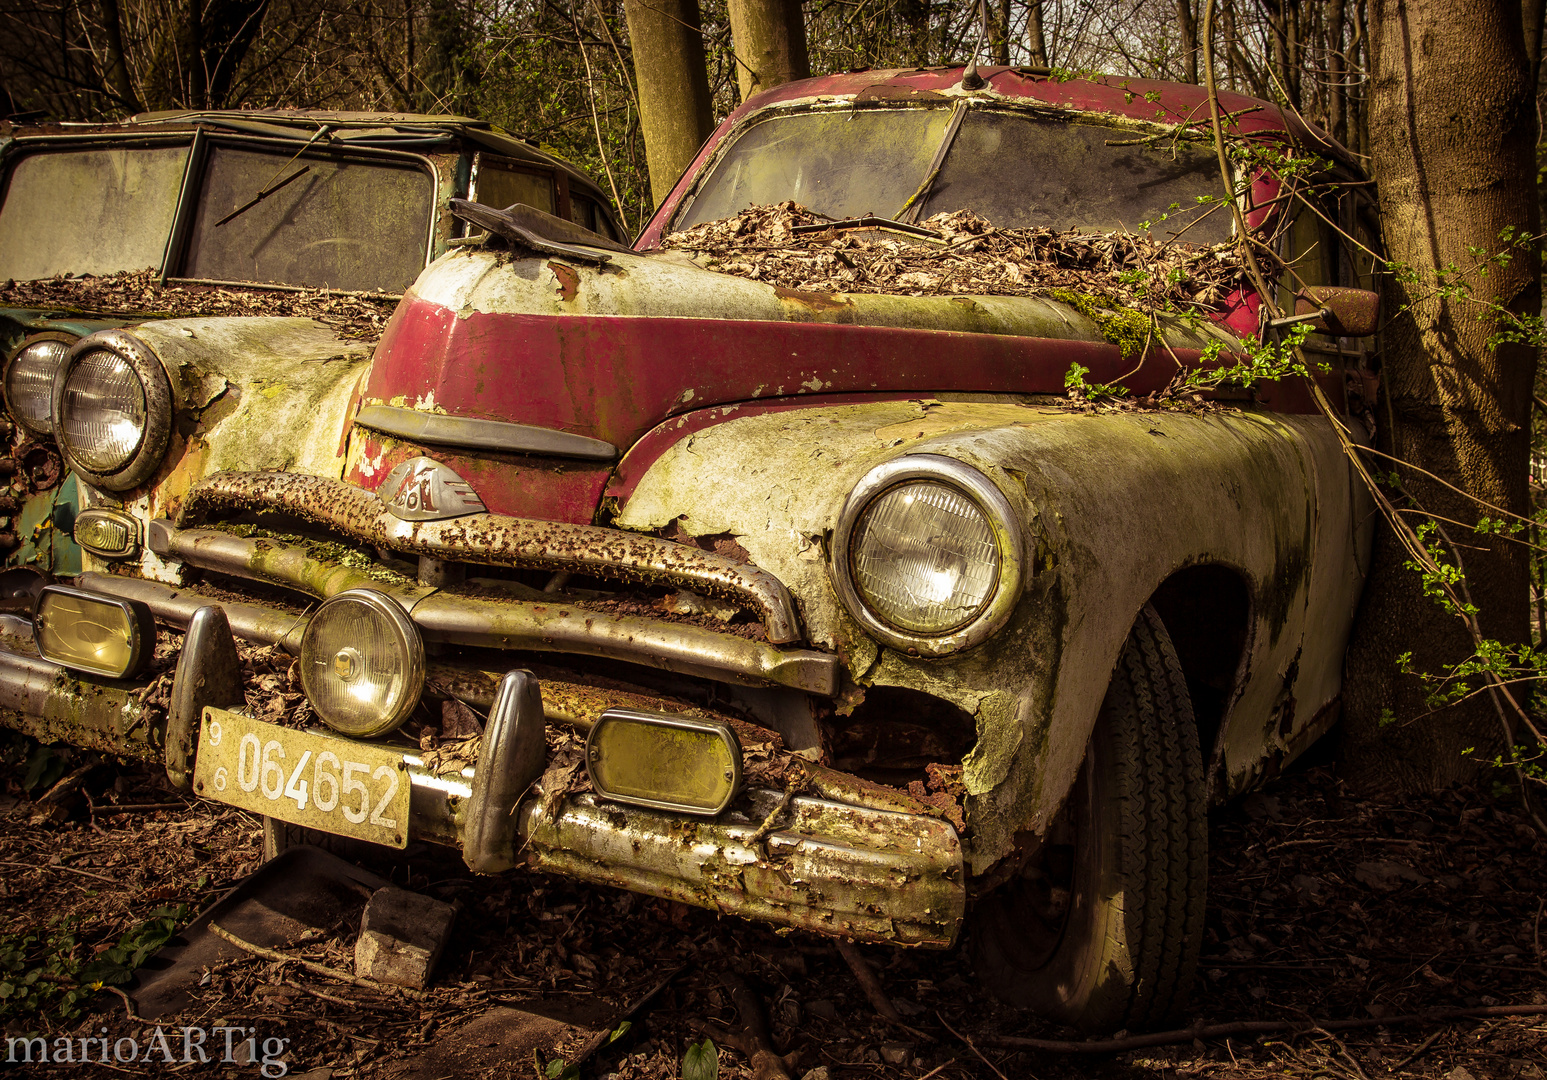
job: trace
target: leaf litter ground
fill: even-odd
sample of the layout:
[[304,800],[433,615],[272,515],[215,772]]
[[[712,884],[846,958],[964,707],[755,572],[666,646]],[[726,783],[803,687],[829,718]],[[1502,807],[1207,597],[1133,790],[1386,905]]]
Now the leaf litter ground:
[[[1547,1076],[1547,1018],[1515,1017],[1214,1041],[1092,1057],[1009,1050],[993,1045],[1002,1036],[1071,1037],[1001,1006],[975,988],[966,952],[927,954],[865,946],[864,951],[910,1030],[893,1029],[877,1017],[836,950],[826,942],[631,894],[528,873],[476,878],[448,851],[411,849],[404,858],[374,867],[396,882],[459,906],[454,936],[428,995],[415,1001],[327,981],[290,964],[247,958],[217,965],[196,991],[196,1005],[172,1023],[256,1025],[263,1037],[288,1037],[290,1074],[373,1079],[412,1075],[423,1054],[458,1043],[458,1030],[498,1008],[628,1007],[672,969],[682,969],[636,1016],[628,1033],[585,1063],[582,1076],[658,1080],[679,1076],[682,1055],[706,1022],[738,1023],[720,972],[738,971],[764,1002],[778,1050],[802,1054],[794,1077],[825,1066],[828,1077],[990,1078],[996,1075],[951,1029],[970,1039],[1004,1077],[1315,1077],[1532,1078]],[[1210,1023],[1238,1020],[1368,1019],[1429,1009],[1547,1002],[1540,927],[1547,852],[1505,800],[1467,789],[1401,803],[1353,799],[1326,766],[1304,768],[1213,816],[1207,942],[1188,1017]],[[158,906],[205,906],[260,864],[260,822],[241,812],[203,801],[178,809],[125,809],[181,802],[152,771],[76,754],[69,764],[96,762],[67,818],[26,798],[12,769],[0,813],[0,903],[9,940],[73,920],[79,960],[121,939]],[[120,999],[106,997],[97,1015],[63,1022],[36,1012],[8,1017],[6,1031],[145,1036],[146,1027],[126,1021]],[[355,931],[347,927],[296,951],[314,962],[349,969]],[[189,1076],[256,1076],[256,1067],[211,1064],[178,1070]],[[740,1054],[721,1048],[721,1076],[751,1076]],[[49,1066],[46,1076],[102,1075],[101,1067]],[[548,1053],[575,1053],[578,1038]],[[536,1076],[530,1063],[510,1075]]]

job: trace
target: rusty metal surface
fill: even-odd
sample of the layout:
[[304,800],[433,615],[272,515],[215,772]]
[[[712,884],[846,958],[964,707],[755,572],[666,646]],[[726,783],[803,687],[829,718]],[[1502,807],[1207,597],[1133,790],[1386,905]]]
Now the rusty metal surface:
[[801,640],[793,602],[779,580],[765,571],[695,547],[617,530],[480,513],[446,521],[406,522],[390,514],[376,495],[345,483],[292,473],[261,472],[219,474],[195,486],[183,503],[178,525],[198,523],[226,511],[277,510],[374,545],[401,552],[475,563],[579,572],[626,581],[672,582],[751,606],[762,617],[769,642],[782,644]]
[[[961,844],[950,824],[931,818],[872,810],[797,796],[776,828],[763,838],[757,823],[691,822],[670,814],[608,803],[591,794],[568,797],[553,817],[543,813],[540,799],[528,799],[518,809],[521,856],[533,868],[796,928],[861,940],[937,948],[949,947],[958,936],[965,907]],[[755,812],[772,812],[782,796],[775,791],[749,791]]]
[[0,722],[45,744],[62,743],[152,761],[163,759],[165,718],[152,719],[142,707],[134,687],[76,675],[57,665],[0,648]]
[[349,566],[319,555],[321,545],[237,536],[215,529],[173,529],[161,524],[152,530],[152,542],[159,551],[196,567],[292,588],[325,599],[351,588],[370,588],[397,599],[428,639],[455,644],[607,657],[723,682],[786,686],[825,696],[837,694],[840,664],[835,655],[807,650],[786,649],[688,624],[664,622],[646,617],[611,615],[560,602],[546,603],[456,595],[398,576],[385,568]]
[[[181,588],[114,575],[87,573],[78,578],[79,587],[106,595],[146,602],[161,623],[184,629],[200,608],[213,604],[225,611],[234,635],[258,644],[276,644],[295,656],[309,617],[268,606],[213,598],[191,587]],[[724,722],[724,715],[680,702],[663,703],[661,698],[608,686],[604,688],[545,674],[540,684],[545,720],[584,732],[611,706],[655,711],[665,708],[684,716]],[[439,692],[483,709],[491,708],[504,673],[434,660],[427,665],[428,682]],[[813,781],[819,791],[847,793],[838,800],[873,805],[855,788],[842,786],[842,780],[824,778],[828,770],[816,770]],[[899,792],[896,801],[873,804],[880,808],[924,812]],[[31,641],[29,635],[25,640],[8,644],[14,649]]]
[[79,586],[93,592],[147,603],[158,620],[173,626],[186,627],[200,607],[214,604],[224,611],[234,636],[261,644],[277,644],[293,655],[298,654],[300,639],[309,617],[271,606],[211,598],[195,590],[141,579],[88,571],[77,578]]

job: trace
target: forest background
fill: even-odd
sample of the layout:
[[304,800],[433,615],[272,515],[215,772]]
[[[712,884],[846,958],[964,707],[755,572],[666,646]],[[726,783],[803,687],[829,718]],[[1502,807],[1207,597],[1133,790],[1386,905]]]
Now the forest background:
[[[499,124],[578,164],[617,196],[628,228],[638,230],[652,209],[625,0],[11,0],[0,20],[0,113],[60,120],[110,119],[147,109],[288,107],[459,113]],[[1369,152],[1365,105],[1369,46],[1367,0],[1230,0],[1216,16],[1221,86],[1288,103],[1357,152]],[[1199,83],[1201,0],[991,0],[983,61]],[[966,61],[982,29],[977,3],[960,0],[808,0],[803,9],[811,72],[923,66]],[[727,0],[668,5],[689,21],[697,8],[716,123],[742,99]]]

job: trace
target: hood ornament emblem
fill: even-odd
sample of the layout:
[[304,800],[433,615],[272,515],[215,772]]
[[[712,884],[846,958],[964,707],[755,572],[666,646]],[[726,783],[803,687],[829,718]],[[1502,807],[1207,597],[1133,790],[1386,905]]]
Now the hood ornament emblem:
[[391,514],[403,520],[412,521],[440,520],[486,512],[486,506],[468,483],[449,467],[430,458],[421,456],[401,463],[392,470],[377,491]]

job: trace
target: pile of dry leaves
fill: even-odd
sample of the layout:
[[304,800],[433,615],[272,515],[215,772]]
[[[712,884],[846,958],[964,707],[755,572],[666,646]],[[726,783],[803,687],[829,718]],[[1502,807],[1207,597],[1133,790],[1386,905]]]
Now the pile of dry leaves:
[[63,277],[33,281],[8,280],[0,284],[0,307],[38,308],[67,313],[98,313],[146,318],[241,316],[297,316],[314,318],[350,338],[372,341],[378,338],[399,298],[388,294],[345,294],[322,290],[284,290],[189,284],[161,284],[153,269],[102,276]]
[[1103,297],[1109,304],[1148,312],[1178,308],[1209,312],[1222,310],[1228,297],[1245,284],[1245,269],[1234,245],[1207,247],[1157,240],[1143,234],[1060,232],[1045,228],[999,229],[968,210],[936,215],[922,223],[934,236],[913,236],[888,230],[894,223],[876,219],[875,228],[854,230],[821,229],[832,220],[792,202],[748,208],[737,215],[666,236],[665,246],[694,253],[695,261],[711,269],[791,289],[912,295],[1047,295],[1059,289]]

